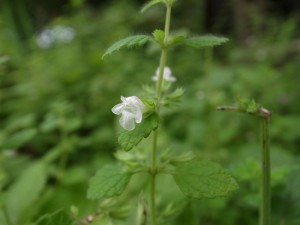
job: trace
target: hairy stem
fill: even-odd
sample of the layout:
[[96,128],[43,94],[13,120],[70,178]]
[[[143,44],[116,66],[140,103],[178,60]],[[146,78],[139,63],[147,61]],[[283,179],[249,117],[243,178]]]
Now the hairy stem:
[[[166,4],[167,9],[166,11],[165,28],[164,33],[165,31],[164,46],[166,47],[162,48],[162,49],[159,68],[159,75],[157,84],[156,88],[157,102],[157,108],[156,110],[159,115],[160,102],[162,95],[162,91],[163,79],[164,69],[166,65],[167,57],[167,47],[166,49],[168,39],[170,26],[171,16],[171,6],[167,5]],[[158,130],[156,130],[153,134],[153,142],[152,155],[151,174],[150,195],[151,220],[151,224],[153,225],[157,225],[156,206],[156,186],[157,164],[157,146],[158,134]]]
[[268,117],[262,117],[261,120],[261,134],[262,156],[262,160],[261,167],[262,171],[261,182],[261,195],[262,201],[261,199],[260,216],[260,225],[270,225],[271,223],[270,218],[271,220],[271,198],[270,177],[270,153],[269,136]]

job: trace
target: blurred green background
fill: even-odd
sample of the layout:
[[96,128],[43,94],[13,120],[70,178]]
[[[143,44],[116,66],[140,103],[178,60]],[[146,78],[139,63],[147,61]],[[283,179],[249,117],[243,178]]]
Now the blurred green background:
[[[54,0],[0,0],[0,203],[0,225],[15,225],[32,224],[45,214],[62,209],[68,212],[71,204],[79,208],[78,218],[83,218],[97,209],[99,202],[87,200],[86,195],[89,180],[97,169],[108,163],[116,161],[113,155],[118,146],[116,137],[119,130],[117,119],[111,112],[111,108],[119,102],[120,96],[139,95],[142,84],[150,84],[159,62],[159,50],[150,44],[141,49],[123,50],[101,61],[101,54],[115,41],[130,34],[151,33],[154,29],[163,27],[164,7],[155,7],[143,14],[138,11],[145,2],[141,0],[117,0],[113,1],[79,0],[62,1]],[[240,190],[227,198],[200,201],[184,200],[176,188],[172,191],[163,189],[172,186],[172,180],[161,179],[161,202],[175,201],[180,207],[166,224],[211,225],[257,224],[259,197],[258,191],[259,169],[259,125],[257,121],[245,115],[216,112],[215,107],[219,105],[233,105],[237,96],[253,98],[274,113],[271,120],[272,188],[272,224],[285,225],[300,225],[300,153],[300,53],[300,1],[251,0],[179,0],[173,9],[172,30],[192,35],[211,33],[228,37],[231,41],[220,47],[198,51],[179,47],[169,53],[168,63],[177,79],[177,85],[185,88],[185,95],[180,108],[165,117],[161,138],[169,141],[174,149],[180,152],[193,151],[200,157],[217,161],[230,169],[240,186]],[[142,182],[136,178],[125,195],[122,205],[135,204]],[[132,224],[132,218],[125,221],[115,219],[115,224]],[[5,216],[11,217],[12,224],[6,224]]]

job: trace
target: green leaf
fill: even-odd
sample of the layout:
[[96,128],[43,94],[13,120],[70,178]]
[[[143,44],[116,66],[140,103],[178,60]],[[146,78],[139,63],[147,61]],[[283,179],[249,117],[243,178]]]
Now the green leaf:
[[37,134],[37,130],[32,128],[28,129],[27,129],[16,132],[18,133],[13,134],[2,143],[2,148],[9,148],[13,149],[18,148],[24,144],[29,141]]
[[214,197],[225,196],[229,193],[237,189],[238,185],[226,169],[222,168],[219,164],[212,162],[208,161],[204,161],[192,160],[192,161],[180,164],[176,168],[174,178],[181,191],[188,197],[200,199],[205,198],[210,198]]
[[128,47],[128,48],[137,46],[141,46],[152,39],[151,36],[145,35],[133,35],[135,36],[130,36],[120,40],[114,43],[113,45],[108,48],[102,57],[103,58],[107,55],[109,55],[116,51],[117,51],[123,47]]
[[258,105],[254,99],[250,99],[238,97],[237,100],[238,104],[240,108],[241,109],[247,112],[248,113],[257,113],[261,107],[259,104]]
[[90,199],[95,199],[108,198],[119,195],[123,192],[127,185],[132,175],[131,173],[122,171],[119,167],[111,165],[109,165],[100,169],[96,174],[91,180],[89,185],[87,197]]
[[102,213],[93,220],[92,225],[113,225],[113,224],[108,214],[106,213]]
[[211,47],[215,46],[220,45],[230,40],[224,37],[219,37],[211,35],[204,35],[206,36],[201,36],[189,38],[184,41],[184,44],[191,47],[196,48]]
[[140,142],[143,138],[147,138],[153,130],[157,129],[159,121],[158,114],[154,113],[144,119],[141,123],[136,125],[135,129],[131,131],[125,131],[121,133],[118,139],[119,142],[121,146],[125,151],[129,151]]
[[184,90],[181,88],[177,88],[177,89],[168,95],[163,99],[162,104],[166,106],[167,107],[168,107],[178,104],[181,100],[182,95],[184,94]]
[[71,225],[73,222],[69,216],[66,212],[62,210],[59,210],[55,212],[50,214],[46,214],[41,217],[34,225]]
[[46,164],[39,162],[33,164],[21,173],[17,180],[8,191],[6,200],[5,202],[10,218],[12,218],[14,224],[20,224],[20,221],[22,221],[23,217],[27,217],[34,209],[31,208],[32,204],[37,201],[46,183],[47,175],[47,169]]
[[155,41],[156,42],[161,46],[165,45],[164,44],[165,32],[163,30],[157,29],[153,32],[153,36]]
[[143,6],[141,10],[141,13],[143,13],[148,9],[157,4],[162,3],[164,2],[161,0],[152,0],[150,1]]
[[168,98],[173,100],[175,101],[179,101],[182,96],[184,93],[184,89],[182,88],[178,88],[174,91],[169,95],[168,94]]
[[168,43],[168,46],[172,46],[184,43],[185,39],[185,36],[183,35],[173,35],[175,36],[170,36]]

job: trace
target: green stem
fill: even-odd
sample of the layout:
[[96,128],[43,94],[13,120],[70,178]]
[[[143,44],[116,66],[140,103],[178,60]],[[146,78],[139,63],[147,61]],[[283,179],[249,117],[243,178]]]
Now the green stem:
[[170,27],[171,15],[171,6],[167,6],[169,5],[165,6],[167,7],[165,23],[165,27],[164,31],[165,33],[164,42],[164,46],[165,46],[162,50],[161,54],[159,70],[159,76],[156,89],[157,90],[158,106],[159,106],[160,99],[162,94],[162,89],[163,77],[164,69],[166,64],[167,56],[167,48],[166,48],[168,40]]
[[270,176],[270,153],[269,136],[268,117],[262,117],[261,120],[261,129],[262,159],[261,170],[262,168],[261,187],[261,195],[262,201],[261,199],[260,218],[260,225],[270,225],[271,223],[270,218],[271,220],[271,197]]
[[158,132],[156,129],[153,134],[153,142],[152,157],[151,176],[150,196],[151,215],[151,223],[152,225],[156,225],[156,196],[155,192],[156,182],[156,158],[157,146]]
[[162,49],[161,57],[160,60],[159,75],[156,89],[157,99],[157,107],[159,108],[160,101],[162,94],[162,90],[163,78],[164,68],[166,64],[167,56],[167,51],[166,49]]
[[151,210],[151,223],[152,225],[156,225],[157,224],[156,220],[157,222],[156,215],[156,195],[155,191],[156,183],[156,174],[154,173],[155,174],[151,174],[151,191],[150,196],[151,194],[150,198]]
[[164,30],[165,34],[164,43],[166,44],[168,40],[169,32],[170,28],[171,14],[171,7],[170,5],[166,5],[166,11],[165,28]]
[[[166,65],[167,57],[167,45],[169,33],[171,17],[171,6],[167,5],[166,6],[167,10],[166,11],[165,29],[164,46],[162,49],[159,68],[159,76],[156,88],[157,102],[157,107],[156,111],[159,116],[160,100],[161,102],[163,79],[164,69]],[[151,219],[151,223],[152,225],[156,225],[157,223],[156,208],[156,186],[157,164],[157,148],[158,132],[158,128],[153,134],[153,142],[152,155],[151,176],[150,193],[150,197]]]

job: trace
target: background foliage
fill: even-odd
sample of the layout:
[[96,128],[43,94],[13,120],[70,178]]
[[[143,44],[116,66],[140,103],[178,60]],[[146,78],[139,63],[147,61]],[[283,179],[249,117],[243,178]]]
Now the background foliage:
[[[100,209],[113,215],[115,224],[123,224],[121,219],[130,211],[135,212],[135,207],[128,208],[128,204],[136,205],[137,199],[130,198],[145,185],[142,177],[136,177],[125,194],[120,197],[121,201],[99,202],[86,199],[88,182],[98,168],[115,161],[114,154],[118,147],[116,134],[119,130],[116,119],[111,112],[112,106],[119,102],[119,95],[129,96],[137,93],[139,84],[150,84],[158,63],[158,50],[150,44],[139,50],[123,50],[101,61],[101,56],[112,42],[129,34],[145,34],[162,27],[164,12],[159,6],[142,15],[138,12],[144,1],[85,1],[81,0],[65,1],[17,1],[2,0],[0,18],[0,201],[1,205],[0,224],[5,224],[9,216],[12,225],[33,224],[46,224],[48,217],[56,224],[71,224],[69,213],[78,221]],[[222,34],[232,41],[219,48],[200,51],[178,48],[171,52],[168,63],[181,86],[185,87],[185,95],[182,107],[172,114],[165,112],[164,129],[161,138],[172,143],[172,147],[179,152],[193,150],[198,157],[218,161],[231,170],[240,186],[240,190],[228,198],[196,201],[186,201],[177,189],[170,188],[171,181],[163,177],[160,181],[161,201],[175,202],[172,207],[176,213],[164,212],[162,216],[171,216],[170,224],[246,224],[254,224],[257,220],[259,198],[258,194],[259,160],[258,123],[246,116],[215,112],[215,106],[234,103],[237,96],[251,97],[274,113],[271,121],[272,181],[272,206],[273,224],[300,224],[299,168],[300,120],[299,34],[296,2],[290,4],[273,1],[244,1],[236,5],[231,1],[179,1],[175,8],[172,25],[174,30],[185,33],[207,33]],[[61,27],[48,48],[42,47],[36,42],[46,29],[54,30]],[[74,35],[68,40],[58,38],[66,28]],[[93,224],[109,223],[106,217],[102,216]],[[130,217],[126,222],[132,224],[134,219]],[[114,207],[119,210],[107,210]]]

